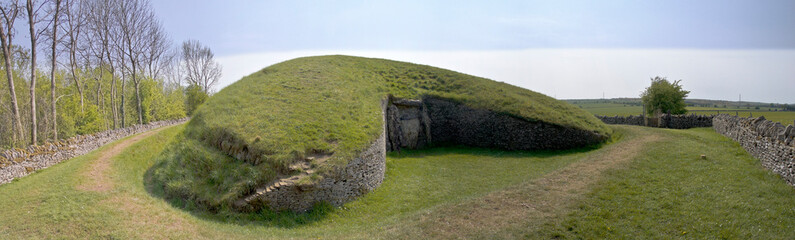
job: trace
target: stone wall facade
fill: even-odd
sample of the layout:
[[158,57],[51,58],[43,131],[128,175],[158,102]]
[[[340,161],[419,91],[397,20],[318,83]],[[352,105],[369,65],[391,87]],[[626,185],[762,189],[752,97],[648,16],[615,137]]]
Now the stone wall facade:
[[302,212],[312,208],[314,204],[323,201],[335,206],[339,206],[375,189],[381,184],[384,178],[386,155],[385,135],[383,133],[376,141],[356,158],[350,161],[344,168],[338,169],[336,173],[328,175],[318,182],[310,185],[296,184],[276,185],[246,200],[248,205],[235,206],[239,209],[254,210],[266,206],[275,211],[288,210],[296,212]]
[[795,186],[795,128],[792,124],[785,127],[781,124],[777,122],[768,121],[764,117],[752,118],[746,118],[722,114],[713,118],[713,126],[715,131],[738,142],[746,151],[756,158],[760,160],[761,164],[767,169],[782,176],[790,185]]
[[594,115],[607,124],[628,125],[632,125],[653,127],[679,129],[686,129],[698,127],[713,127],[713,115],[676,115],[664,114],[658,117],[645,117],[644,115],[616,116],[606,116]]
[[540,122],[534,122],[487,110],[470,108],[464,105],[441,99],[433,98],[424,98],[422,101],[427,110],[430,121],[431,139],[434,144],[451,144],[475,147],[492,148],[510,150],[570,149],[599,143],[609,138],[593,132]]
[[419,100],[390,99],[386,112],[387,132],[387,151],[397,151],[403,148],[410,149],[417,149],[433,145],[443,145],[447,144],[511,150],[566,149],[586,146],[604,141],[606,137],[587,131],[559,126],[542,122],[533,122],[507,115],[481,109],[475,109],[447,100],[430,97]]
[[11,149],[0,152],[0,184],[11,182],[13,179],[25,176],[38,170],[46,168],[68,159],[85,154],[108,143],[125,137],[157,128],[182,123],[187,121],[187,117],[182,119],[159,121],[141,125],[136,125],[125,128],[105,131],[88,135],[79,135],[71,138],[36,146],[31,145],[24,149]]

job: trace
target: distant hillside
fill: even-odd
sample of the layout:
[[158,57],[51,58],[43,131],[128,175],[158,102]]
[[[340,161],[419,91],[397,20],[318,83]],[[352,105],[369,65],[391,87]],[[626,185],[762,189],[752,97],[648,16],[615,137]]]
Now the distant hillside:
[[[792,124],[795,119],[795,104],[782,104],[755,102],[734,102],[722,100],[690,99],[686,99],[688,114],[710,115],[717,114],[729,114],[744,117],[756,117],[763,116],[767,119],[772,121],[779,122],[785,125]],[[591,113],[592,114],[610,116],[618,116],[639,115],[644,111],[639,98],[615,98],[613,99],[570,99],[565,101]]]
[[[760,102],[734,101],[720,100],[698,99],[685,99],[685,103],[690,107],[715,108],[719,108],[737,110],[756,110],[763,109],[771,111],[795,111],[795,104],[770,103]],[[597,104],[601,103],[610,104],[616,104],[634,106],[642,106],[640,98],[614,98],[610,99],[566,99],[562,100],[575,105],[590,104]]]

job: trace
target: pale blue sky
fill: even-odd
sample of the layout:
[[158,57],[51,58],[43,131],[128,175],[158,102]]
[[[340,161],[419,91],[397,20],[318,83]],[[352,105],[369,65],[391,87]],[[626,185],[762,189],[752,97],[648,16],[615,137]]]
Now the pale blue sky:
[[506,82],[560,98],[600,98],[604,92],[607,97],[637,97],[651,77],[658,75],[681,80],[693,98],[736,100],[741,93],[744,100],[795,103],[795,1],[726,0],[722,1],[383,1],[265,1],[153,0],[152,4],[176,44],[188,38],[199,40],[213,49],[226,70],[219,89],[250,73],[274,63],[305,55],[346,54],[394,59],[438,66]]
[[675,48],[716,49],[760,49],[795,48],[795,1],[740,1],[732,0],[710,1],[463,1],[246,1],[239,0],[219,1],[200,0],[181,1],[153,1],[156,10],[174,39],[194,38],[211,45],[219,55],[226,55],[265,51],[347,49],[390,50],[496,50],[538,48]]

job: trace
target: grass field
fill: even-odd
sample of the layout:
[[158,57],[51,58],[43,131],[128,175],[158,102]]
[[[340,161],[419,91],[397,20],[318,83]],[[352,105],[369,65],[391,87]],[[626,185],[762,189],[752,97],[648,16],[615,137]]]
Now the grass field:
[[[784,125],[795,124],[795,111],[770,111],[773,110],[778,110],[778,108],[761,108],[758,110],[751,108],[745,108],[729,107],[725,108],[719,107],[698,107],[688,106],[688,114],[710,115],[715,114],[724,114],[737,115],[743,117],[756,117],[763,116],[769,120],[782,123]],[[637,105],[618,102],[614,102],[611,100],[566,100],[569,102],[593,114],[609,116],[621,116],[638,115],[642,113],[643,109],[641,106]]]
[[[758,160],[751,157],[736,143],[717,134],[710,128],[683,130],[661,130],[668,138],[657,146],[649,149],[625,169],[608,172],[605,181],[593,189],[569,216],[554,221],[537,231],[551,237],[616,239],[628,237],[642,239],[669,239],[675,237],[694,239],[784,239],[795,236],[795,191],[778,176],[763,169]],[[700,154],[706,154],[707,160],[699,159]]]
[[[0,239],[79,238],[140,239],[218,239],[239,238],[298,239],[449,238],[586,238],[680,238],[777,239],[795,235],[795,190],[776,175],[765,170],[737,144],[707,128],[684,130],[658,129],[615,125],[616,137],[614,142],[600,148],[563,152],[507,152],[479,149],[441,148],[388,155],[386,177],[382,186],[375,191],[340,208],[320,207],[309,213],[299,215],[287,213],[219,216],[185,211],[146,191],[143,182],[144,173],[155,163],[155,157],[185,126],[169,128],[130,146],[111,159],[110,168],[104,170],[111,187],[100,190],[83,187],[93,181],[99,156],[121,142],[117,142],[84,156],[72,159],[0,187]],[[707,154],[707,160],[700,160],[699,154]]]

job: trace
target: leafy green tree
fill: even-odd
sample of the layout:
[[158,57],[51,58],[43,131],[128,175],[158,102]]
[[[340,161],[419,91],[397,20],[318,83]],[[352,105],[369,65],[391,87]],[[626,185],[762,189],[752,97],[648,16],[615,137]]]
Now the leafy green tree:
[[185,103],[188,116],[192,116],[196,109],[202,104],[209,98],[208,94],[204,91],[202,87],[196,84],[192,84],[186,88],[186,98]]
[[76,113],[75,123],[76,129],[76,133],[82,135],[94,133],[104,130],[104,122],[99,113],[98,106],[91,104],[93,105],[86,105],[83,112],[79,113]]
[[171,89],[165,86],[162,82],[146,78],[142,80],[140,89],[141,93],[144,123],[185,117],[185,112],[184,99],[181,87],[177,87],[176,89]]
[[163,111],[162,111],[158,118],[158,122],[160,120],[176,119],[186,117],[185,100],[184,87],[178,85],[174,87],[164,87],[164,92],[165,90],[162,106]]
[[156,115],[160,112],[158,108],[162,99],[162,94],[157,86],[157,82],[148,78],[144,78],[139,81],[141,81],[139,89],[140,93],[141,103],[141,109],[142,119],[143,123],[148,123],[156,120]]
[[642,102],[646,110],[647,114],[663,113],[680,114],[686,113],[686,105],[684,100],[690,92],[682,89],[680,84],[681,80],[677,80],[673,82],[669,82],[666,78],[657,76],[651,79],[651,85],[645,89],[641,96]]
[[59,136],[63,138],[67,138],[78,134],[82,135],[89,134],[105,130],[105,123],[100,113],[97,105],[91,104],[85,105],[83,111],[80,110],[80,95],[72,94],[59,100],[57,104],[58,108],[58,125]]

